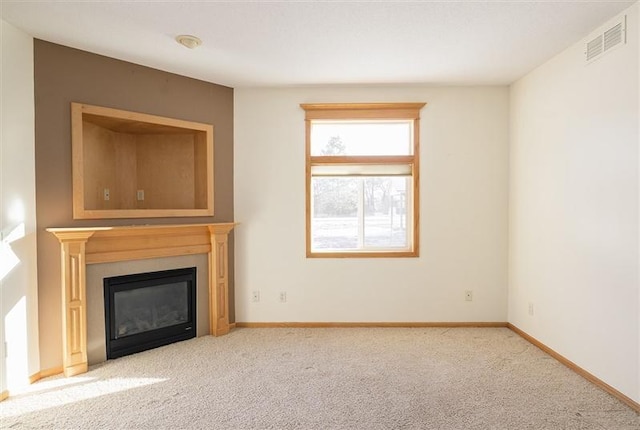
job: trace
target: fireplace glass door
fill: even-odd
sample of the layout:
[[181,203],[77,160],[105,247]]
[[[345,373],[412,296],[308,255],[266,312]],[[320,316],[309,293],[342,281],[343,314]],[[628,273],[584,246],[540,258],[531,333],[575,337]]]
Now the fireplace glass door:
[[196,287],[196,267],[190,268],[106,278],[104,279],[105,293],[105,321],[107,345],[107,358],[111,359],[175,342],[195,337]]

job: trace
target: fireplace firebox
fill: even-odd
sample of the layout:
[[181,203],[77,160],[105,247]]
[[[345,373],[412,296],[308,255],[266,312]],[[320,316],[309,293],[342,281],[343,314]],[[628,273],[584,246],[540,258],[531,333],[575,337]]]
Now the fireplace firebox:
[[195,337],[196,333],[196,267],[104,278],[105,318],[107,359],[112,359]]

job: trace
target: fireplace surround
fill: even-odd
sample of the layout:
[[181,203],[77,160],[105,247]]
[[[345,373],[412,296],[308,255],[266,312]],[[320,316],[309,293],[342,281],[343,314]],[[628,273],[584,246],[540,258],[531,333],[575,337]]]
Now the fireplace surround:
[[92,264],[200,254],[206,254],[208,263],[209,317],[210,334],[214,336],[225,335],[230,329],[228,307],[228,236],[236,223],[216,223],[206,224],[151,225],[69,228],[48,228],[47,231],[55,235],[60,244],[61,258],[62,325],[63,372],[67,377],[86,372],[88,367],[87,352],[87,327],[86,266]]

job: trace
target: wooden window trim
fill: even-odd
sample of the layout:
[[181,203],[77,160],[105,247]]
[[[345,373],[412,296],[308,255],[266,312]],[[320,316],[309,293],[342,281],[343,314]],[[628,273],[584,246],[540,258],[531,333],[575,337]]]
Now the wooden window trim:
[[[419,176],[420,111],[427,103],[321,103],[319,104],[300,104],[301,108],[305,111],[305,170],[306,180],[305,184],[306,248],[306,257],[311,258],[384,258],[419,257],[419,212],[420,205]],[[313,252],[311,248],[311,168],[315,165],[340,165],[342,164],[409,164],[412,168],[412,246],[411,250],[389,251],[351,251]],[[311,125],[313,120],[363,120],[361,119],[382,120],[409,120],[413,122],[413,154],[409,156],[311,156]]]

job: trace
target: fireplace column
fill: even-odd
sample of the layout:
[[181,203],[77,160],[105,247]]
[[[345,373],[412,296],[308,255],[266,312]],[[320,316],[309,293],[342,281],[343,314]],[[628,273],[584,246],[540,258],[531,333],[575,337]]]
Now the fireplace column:
[[229,330],[228,299],[228,235],[234,225],[228,226],[209,226],[209,230],[211,237],[211,251],[209,254],[209,287],[210,331],[211,335],[215,336],[227,334]]
[[62,305],[63,311],[62,317],[63,335],[63,368],[65,376],[73,376],[87,371],[86,290],[85,244],[94,232],[75,232],[59,238],[61,246]]

